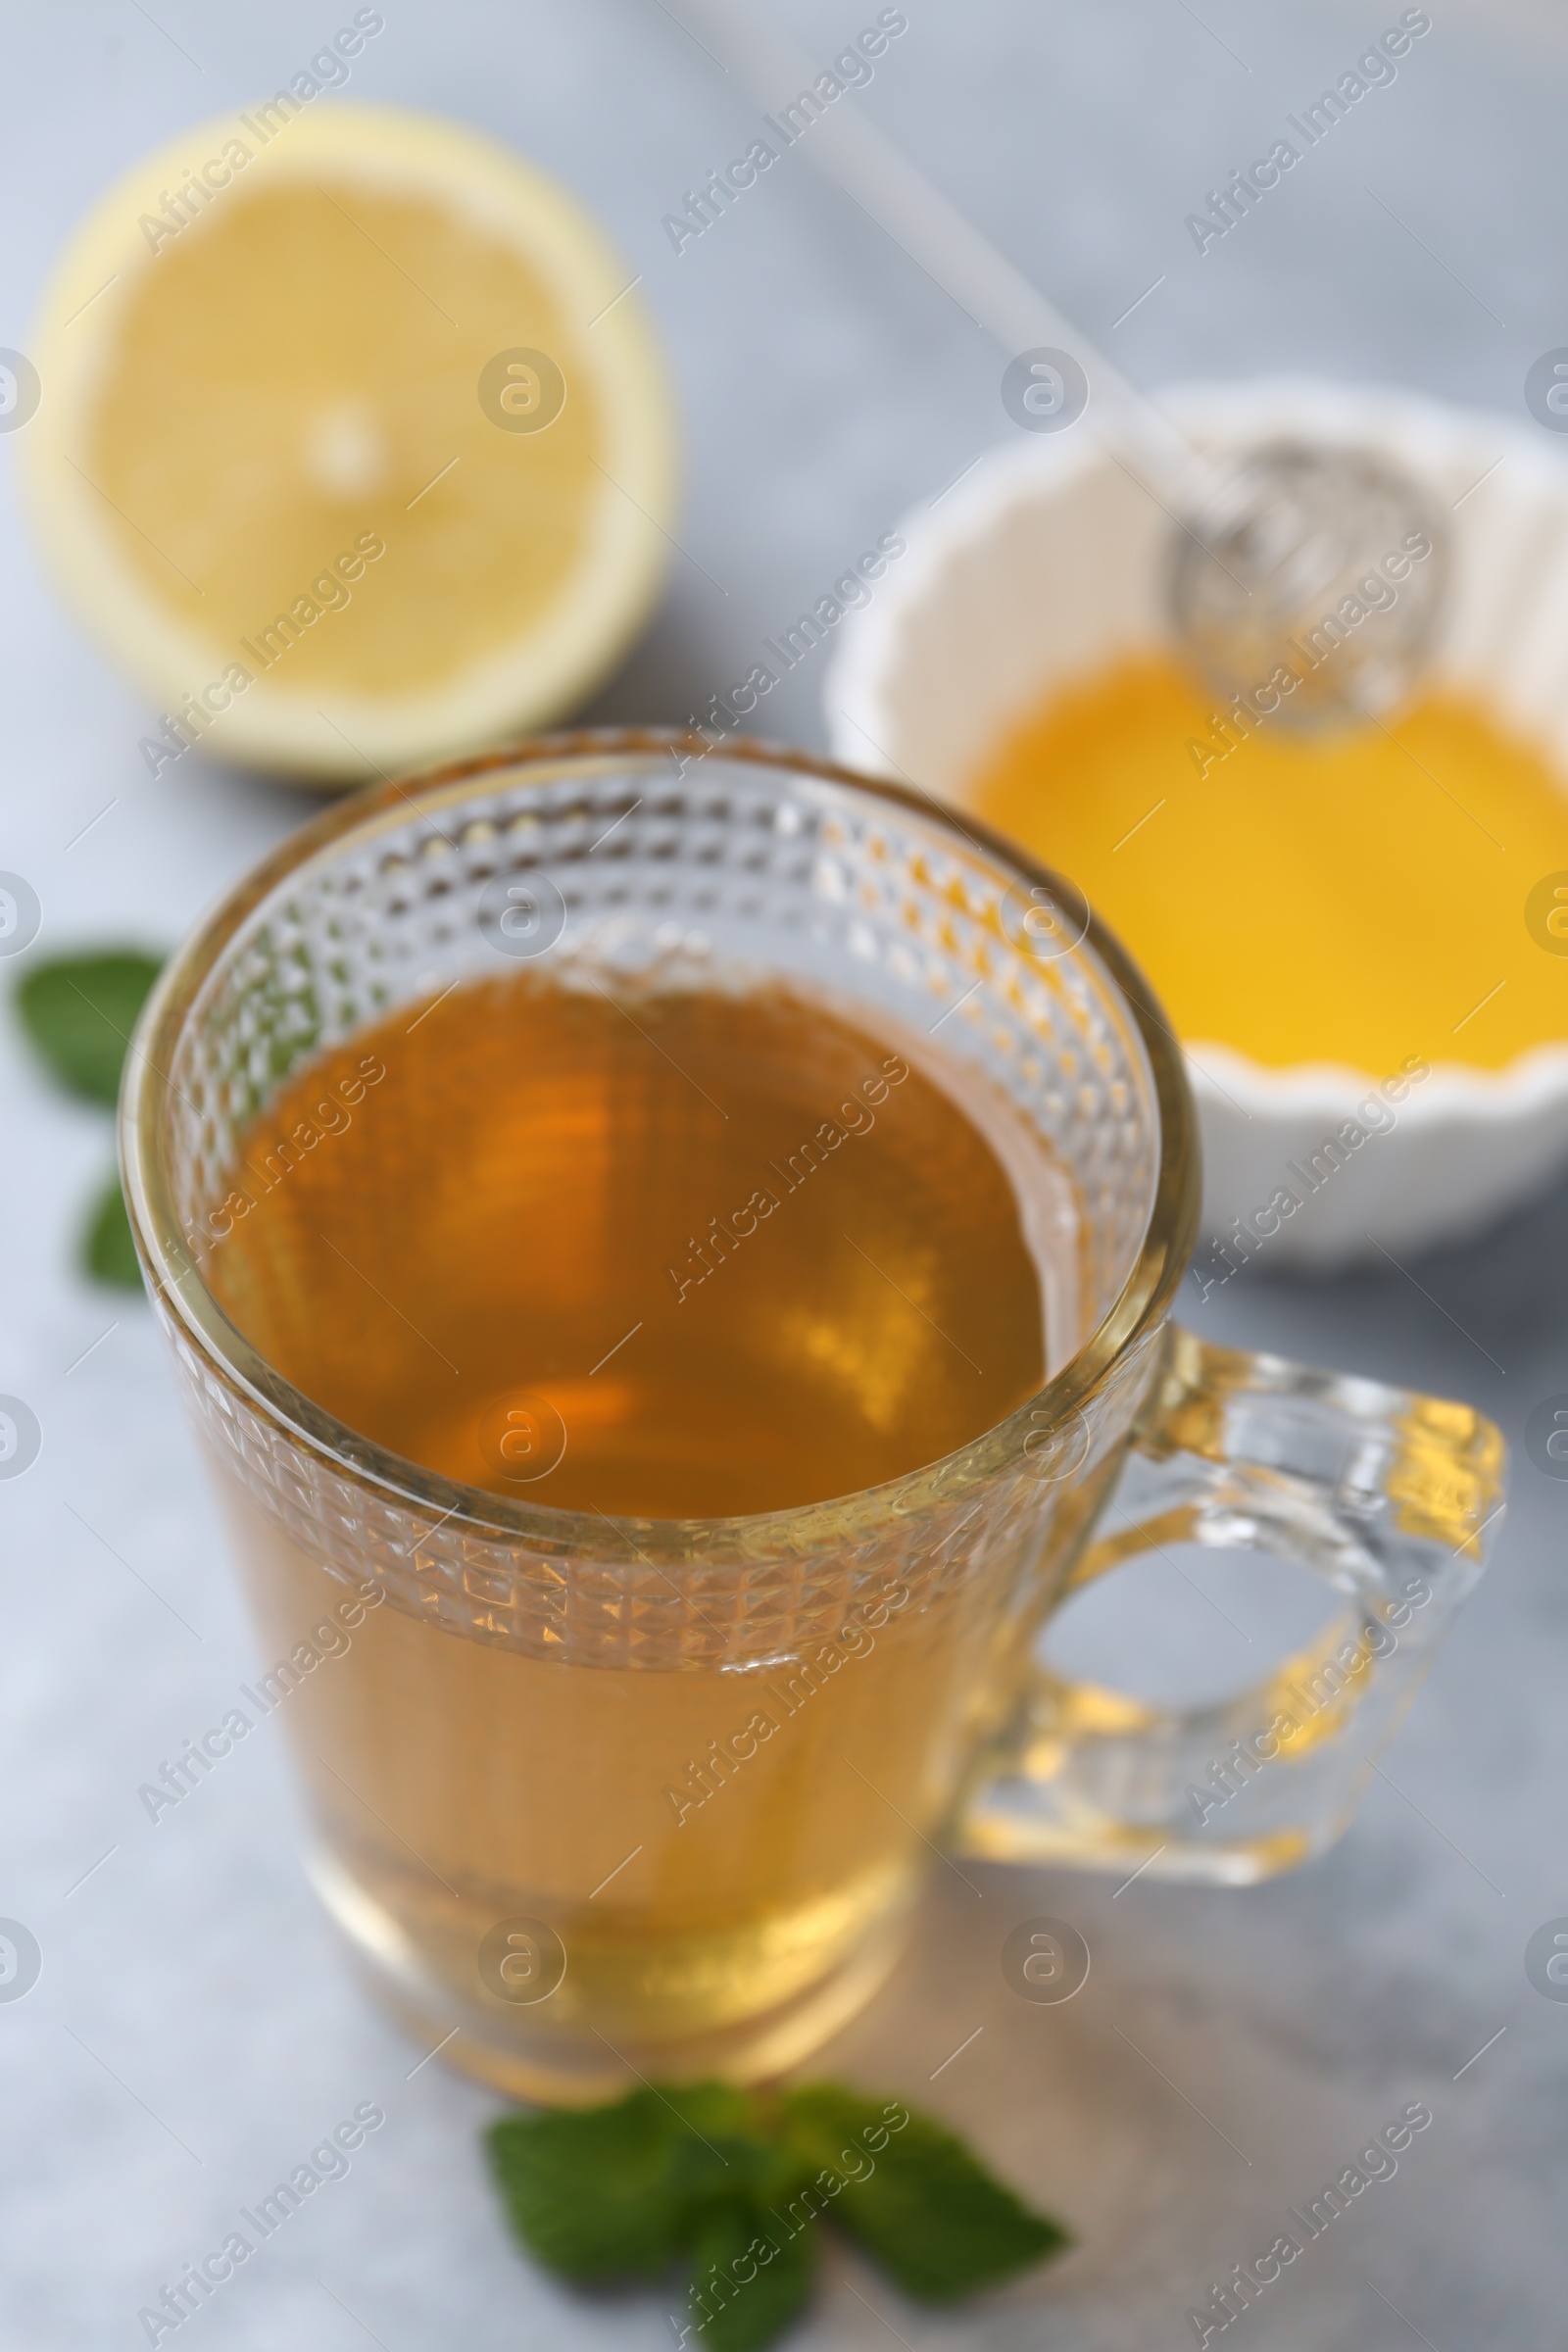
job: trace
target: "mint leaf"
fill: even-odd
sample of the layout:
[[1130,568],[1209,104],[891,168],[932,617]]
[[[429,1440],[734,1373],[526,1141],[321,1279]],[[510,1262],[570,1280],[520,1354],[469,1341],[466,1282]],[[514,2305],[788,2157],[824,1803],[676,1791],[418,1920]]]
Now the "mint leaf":
[[129,949],[49,959],[33,966],[18,986],[15,1000],[27,1036],[56,1079],[74,1094],[114,1107],[127,1045],[136,1019],[160,968],[159,959]]
[[98,1200],[82,1236],[80,1250],[83,1268],[92,1278],[106,1285],[140,1291],[143,1287],[141,1270],[134,1246],[120,1178],[116,1172]]
[[804,2160],[843,2184],[826,2202],[831,2218],[863,2247],[906,2293],[919,2300],[945,2302],[1004,2279],[1061,2251],[1071,2240],[1055,2221],[1034,2212],[985,2171],[962,2142],[930,2119],[911,2113],[900,2100],[878,2100],[826,2082],[789,2091],[780,2104],[780,2124],[787,2142]]
[[690,2128],[674,2154],[675,2186],[694,2228],[710,2208],[742,2202],[751,2207],[784,2206],[801,2187],[808,2172],[803,2158],[772,2134],[771,2123],[746,2093],[715,2083],[683,2089],[663,2085],[663,2095]]
[[778,2217],[749,2199],[736,2198],[710,2208],[695,2231],[690,2248],[693,2270],[687,2304],[692,2340],[706,2352],[756,2352],[784,2330],[802,2312],[814,2285],[817,2231],[809,2224],[792,2233]]
[[803,2312],[814,2278],[819,2216],[840,2224],[909,2296],[941,2303],[1001,2280],[1061,2250],[1068,2234],[989,2176],[957,2138],[897,2100],[878,2100],[833,2084],[805,2085],[766,2102],[726,2084],[648,2086],[597,2111],[504,2117],[487,2133],[490,2158],[514,2232],[537,2259],[583,2286],[660,2278],[682,2255],[691,2267],[685,2341],[707,2352],[759,2352]]
[[602,2109],[502,2118],[487,2133],[490,2159],[514,2230],[536,2259],[582,2284],[604,2284],[622,2278],[658,2278],[685,2248],[708,2207],[775,2174],[781,2153],[756,2140],[756,2106],[746,2093],[715,2082],[661,2092],[651,2085]]
[[502,2118],[486,2134],[490,2160],[513,2229],[525,2247],[542,2263],[582,2284],[604,2284],[624,2278],[657,2278],[681,2251],[685,2209],[675,2190],[676,2150],[687,2129],[649,2088],[608,2108]]

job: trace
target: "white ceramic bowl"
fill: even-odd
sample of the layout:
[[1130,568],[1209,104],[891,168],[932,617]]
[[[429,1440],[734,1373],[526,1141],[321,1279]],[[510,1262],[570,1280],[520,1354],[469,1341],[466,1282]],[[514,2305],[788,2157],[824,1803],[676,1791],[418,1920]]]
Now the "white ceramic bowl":
[[[961,806],[975,759],[1054,686],[1116,656],[1168,643],[1163,602],[1167,518],[1088,428],[1004,444],[900,526],[908,546],[866,607],[847,619],[823,693],[834,753],[847,763],[908,779]],[[1222,1045],[1197,1041],[1187,1054],[1202,1126],[1207,1232],[1223,1238],[1242,1218],[1260,1263],[1333,1267],[1385,1250],[1396,1255],[1471,1232],[1547,1184],[1568,1162],[1568,1022],[1564,1042],[1536,1049],[1495,1074],[1441,1061],[1314,1193],[1285,1172],[1290,1161],[1304,1169],[1379,1083],[1372,1075],[1329,1062],[1270,1071]],[[1219,447],[1297,434],[1380,447],[1432,487],[1451,533],[1454,573],[1433,682],[1466,689],[1534,740],[1568,780],[1568,457],[1540,429],[1408,396],[1294,380],[1177,387],[1160,400],[1200,444]],[[1259,1240],[1253,1217],[1284,1185],[1304,1201]]]

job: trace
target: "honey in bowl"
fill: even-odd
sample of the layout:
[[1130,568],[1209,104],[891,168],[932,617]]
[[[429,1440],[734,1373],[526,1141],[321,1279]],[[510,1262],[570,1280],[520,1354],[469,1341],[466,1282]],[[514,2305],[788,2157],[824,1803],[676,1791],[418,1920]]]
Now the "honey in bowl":
[[1053,697],[995,745],[970,777],[966,804],[1075,881],[1144,967],[1185,1042],[1222,1044],[1270,1068],[1324,1061],[1371,1071],[1395,1071],[1413,1055],[1494,1070],[1568,1031],[1568,972],[1526,924],[1526,903],[1544,878],[1568,869],[1568,793],[1541,753],[1474,700],[1443,692],[1350,736],[1320,743],[1217,714],[1171,660],[1152,655],[1121,660]]

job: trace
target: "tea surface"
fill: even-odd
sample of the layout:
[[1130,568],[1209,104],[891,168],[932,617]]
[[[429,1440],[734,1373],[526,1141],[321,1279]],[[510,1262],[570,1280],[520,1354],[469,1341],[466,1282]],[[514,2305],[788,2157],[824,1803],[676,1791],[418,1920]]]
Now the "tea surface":
[[595,987],[565,988],[520,972],[407,1008],[291,1079],[246,1138],[225,1232],[209,1250],[209,1278],[235,1322],[279,1371],[354,1429],[448,1476],[547,1504],[664,1517],[758,1512],[846,1494],[943,1456],[1002,1419],[1043,1382],[1042,1283],[1017,1172],[1045,1157],[999,1097],[970,1112],[924,1067],[821,1005],[776,992],[645,994],[615,1004]]

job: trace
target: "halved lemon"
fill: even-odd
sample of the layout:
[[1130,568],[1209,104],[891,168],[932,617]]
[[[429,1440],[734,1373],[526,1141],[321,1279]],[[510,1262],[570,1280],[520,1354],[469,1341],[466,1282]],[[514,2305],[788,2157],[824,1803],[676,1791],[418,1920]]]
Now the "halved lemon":
[[476,748],[562,715],[605,675],[647,616],[666,565],[675,496],[674,426],[664,368],[628,270],[574,199],[510,152],[463,126],[398,109],[284,100],[194,128],[139,166],[106,195],[76,232],[48,293],[32,351],[43,398],[23,443],[28,506],[66,595],[163,714],[143,751],[154,772],[187,741],[227,760],[344,779]]

